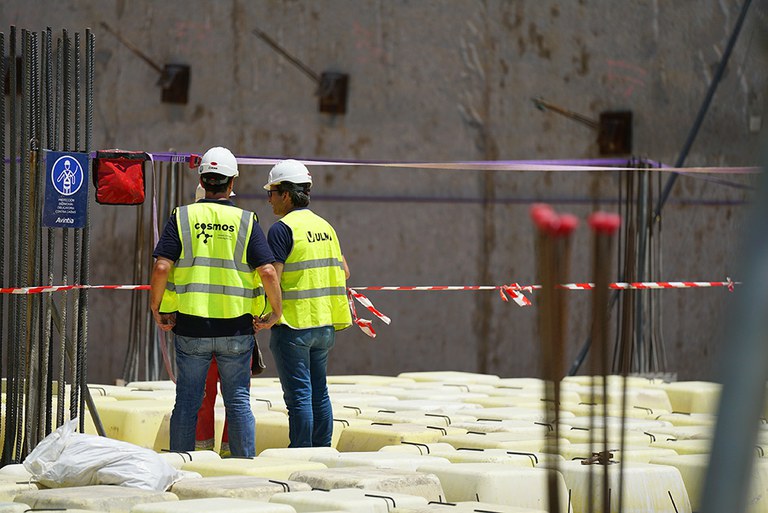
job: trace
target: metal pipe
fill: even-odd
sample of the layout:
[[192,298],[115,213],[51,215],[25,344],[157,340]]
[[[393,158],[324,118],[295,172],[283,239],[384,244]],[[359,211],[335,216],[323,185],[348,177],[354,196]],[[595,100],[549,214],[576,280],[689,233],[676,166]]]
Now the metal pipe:
[[[768,345],[764,342],[768,330],[768,318],[765,313],[768,302],[768,237],[764,236],[766,219],[768,215],[768,139],[764,130],[761,139],[761,154],[764,170],[758,177],[758,192],[752,201],[743,234],[742,249],[737,268],[743,270],[744,284],[728,306],[725,327],[721,335],[722,366],[719,370],[723,378],[713,442],[701,499],[702,513],[727,512],[740,513],[748,510],[747,497],[754,473],[755,457],[754,449],[764,405],[768,375]],[[764,39],[762,52],[768,51],[768,43]]]

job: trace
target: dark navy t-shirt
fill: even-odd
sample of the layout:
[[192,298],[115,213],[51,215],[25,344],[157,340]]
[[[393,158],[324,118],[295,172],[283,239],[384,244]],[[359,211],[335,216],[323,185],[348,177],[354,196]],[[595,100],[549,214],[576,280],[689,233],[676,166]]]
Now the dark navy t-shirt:
[[[269,228],[267,239],[270,247],[275,257],[275,261],[284,264],[293,248],[293,239],[292,230],[287,224],[282,221],[278,221]],[[306,208],[297,208],[293,210],[304,210]]]
[[[177,335],[192,337],[214,337],[253,334],[252,316],[248,314],[233,319],[217,319],[194,316],[176,312],[176,324],[173,330]],[[246,258],[249,265],[252,269],[276,261],[254,213],[254,223],[246,249]],[[172,213],[153,252],[153,258],[163,257],[176,262],[181,254],[182,247],[175,216]],[[217,203],[234,206],[230,200],[219,200],[201,199],[199,203]]]
[[274,255],[276,262],[285,263],[293,247],[293,237],[291,228],[288,225],[281,221],[276,221],[270,228],[267,236],[269,245]]

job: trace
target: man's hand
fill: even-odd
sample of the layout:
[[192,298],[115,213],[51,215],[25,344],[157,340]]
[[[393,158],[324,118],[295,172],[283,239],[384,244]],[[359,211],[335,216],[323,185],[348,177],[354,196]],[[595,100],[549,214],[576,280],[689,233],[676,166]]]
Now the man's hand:
[[276,313],[272,312],[262,317],[253,317],[253,323],[254,331],[257,333],[262,330],[271,328],[279,319],[279,316],[274,314]]
[[175,325],[176,321],[176,317],[175,313],[160,313],[156,310],[153,310],[152,313],[155,321],[161,330],[166,331],[170,331]]

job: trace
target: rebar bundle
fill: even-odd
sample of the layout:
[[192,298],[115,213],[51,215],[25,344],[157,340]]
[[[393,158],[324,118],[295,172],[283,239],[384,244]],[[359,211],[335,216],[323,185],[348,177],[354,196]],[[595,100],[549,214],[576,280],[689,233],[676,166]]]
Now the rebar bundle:
[[[85,228],[57,229],[43,227],[43,219],[46,166],[45,150],[88,153],[91,148],[92,134],[94,38],[90,30],[85,31],[83,49],[81,33],[75,34],[74,41],[65,29],[57,39],[54,51],[52,29],[40,33],[24,30],[19,34],[12,25],[8,38],[0,32],[0,78],[9,84],[8,93],[0,105],[0,151],[4,159],[0,180],[0,209],[6,222],[0,224],[0,286],[6,288],[70,282],[87,285],[89,281],[89,247],[87,221]],[[86,387],[87,365],[87,289],[81,289],[75,292],[0,295],[0,373],[5,374],[4,437],[0,464],[20,462],[41,439],[64,422],[68,402],[69,418],[79,417],[81,432],[85,424],[85,403],[90,398]],[[83,53],[86,64],[84,74],[81,67]],[[74,248],[70,248],[70,237],[74,238]]]

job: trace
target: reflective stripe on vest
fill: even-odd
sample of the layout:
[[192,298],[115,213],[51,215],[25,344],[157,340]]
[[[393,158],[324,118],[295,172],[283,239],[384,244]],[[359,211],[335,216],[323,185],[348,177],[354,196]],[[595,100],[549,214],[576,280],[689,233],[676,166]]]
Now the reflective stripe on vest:
[[165,311],[173,307],[178,311],[186,314],[214,318],[235,318],[246,314],[261,315],[265,304],[264,292],[259,275],[247,264],[246,247],[252,229],[259,229],[252,221],[253,213],[228,205],[218,205],[212,202],[179,207],[176,212],[177,227],[182,245],[181,257],[175,263],[168,281],[160,310]]
[[295,290],[285,291],[283,294],[283,299],[293,300],[298,299],[316,298],[337,295],[346,295],[346,287],[330,287],[328,288],[319,288],[308,290]]
[[192,292],[198,292],[216,294],[221,294],[238,297],[249,298],[253,299],[265,293],[262,286],[255,289],[249,289],[245,288],[219,285],[211,285],[198,283],[194,283],[187,285],[177,285],[173,283],[168,283],[167,290],[180,294]]
[[337,330],[343,329],[351,325],[351,316],[346,294],[346,282],[342,255],[337,236],[332,226],[323,219],[307,209],[299,209],[291,212],[280,220],[292,230],[293,246],[284,264],[281,280],[283,312],[280,322],[296,329],[302,329],[323,326],[332,326]]
[[314,268],[338,266],[343,272],[344,267],[342,262],[335,258],[325,258],[321,259],[317,259],[300,262],[286,262],[284,266],[284,271],[287,272],[310,269]]

